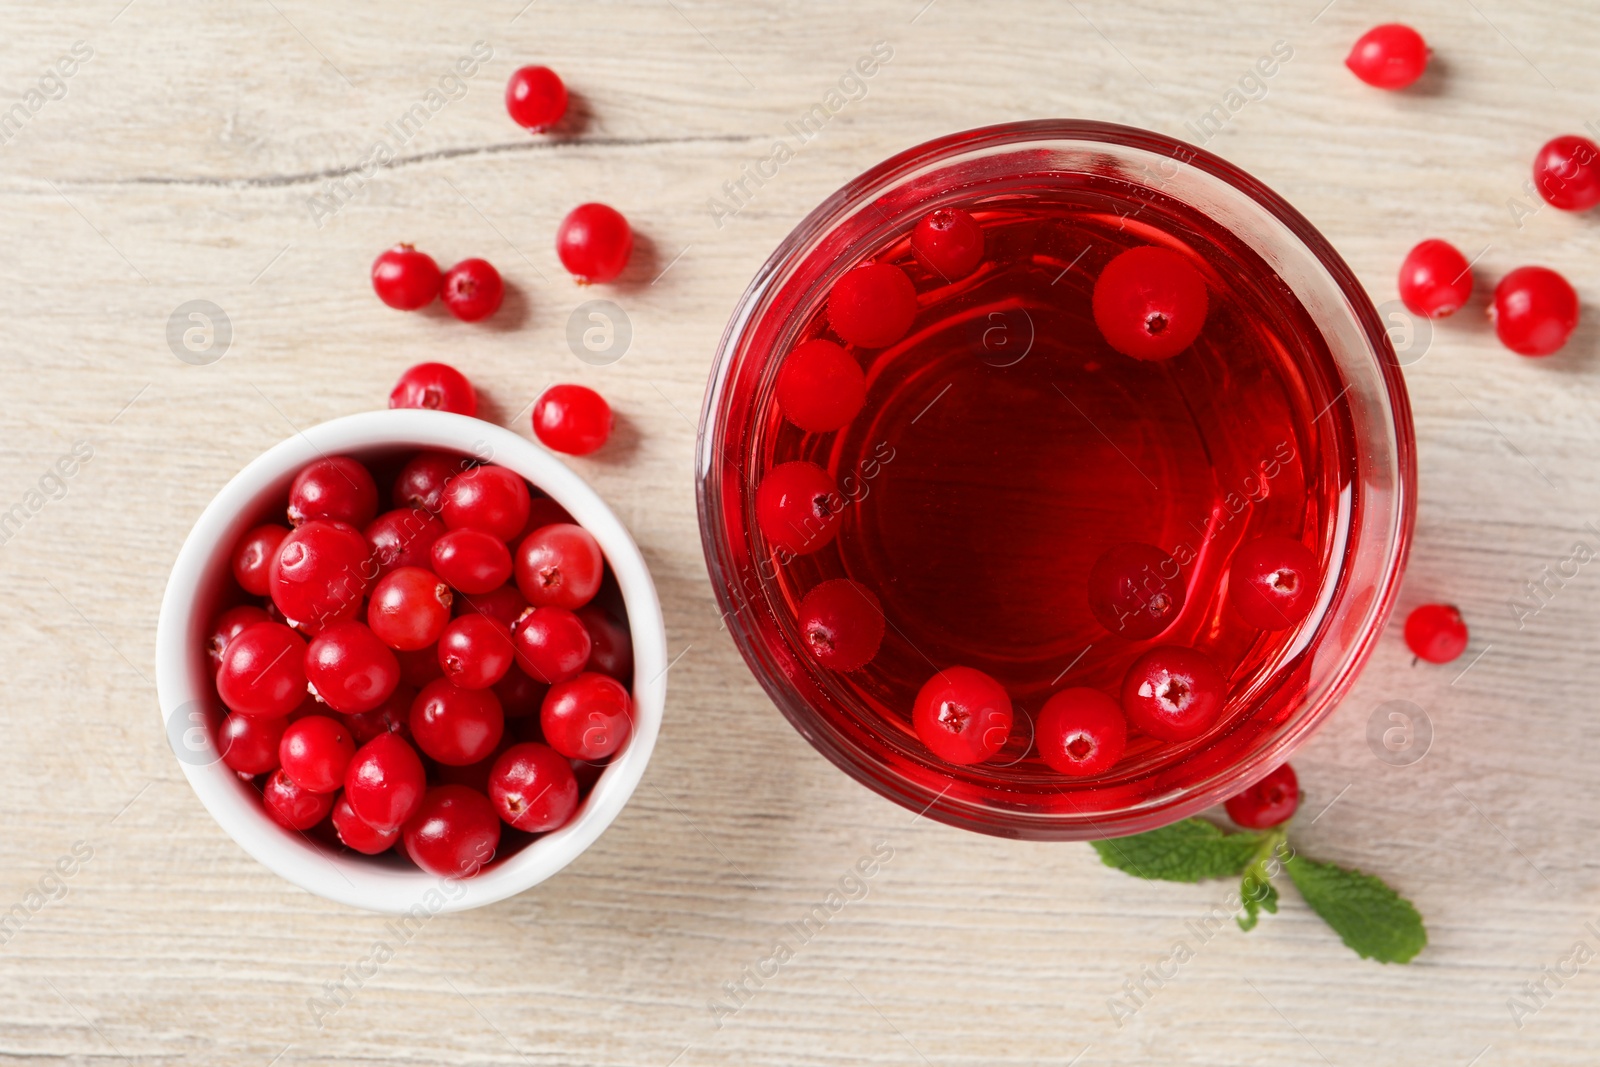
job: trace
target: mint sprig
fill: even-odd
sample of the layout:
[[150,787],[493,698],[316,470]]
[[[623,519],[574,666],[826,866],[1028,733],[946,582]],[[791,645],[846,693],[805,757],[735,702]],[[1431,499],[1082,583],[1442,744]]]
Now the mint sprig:
[[1289,847],[1284,825],[1267,831],[1228,832],[1205,820],[1192,818],[1143,834],[1090,842],[1106,865],[1145,879],[1191,883],[1209,879],[1242,876],[1237,921],[1242,930],[1254,929],[1262,912],[1276,915],[1280,897],[1272,878],[1286,870],[1304,900],[1359,956],[1387,963],[1408,963],[1427,944],[1426,926],[1415,907],[1375,876],[1304,858]]

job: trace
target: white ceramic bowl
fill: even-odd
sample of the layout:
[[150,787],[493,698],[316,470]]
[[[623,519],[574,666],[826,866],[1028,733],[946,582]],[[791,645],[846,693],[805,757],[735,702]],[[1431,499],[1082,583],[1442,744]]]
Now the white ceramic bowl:
[[[191,530],[175,562],[163,597],[156,642],[157,685],[161,713],[172,747],[198,797],[223,829],[251,855],[287,880],[322,897],[381,913],[463,911],[510,897],[557,873],[600,836],[632,796],[652,752],[664,708],[667,660],[665,632],[656,590],[643,558],[625,527],[592,489],[551,453],[507,430],[481,420],[434,411],[390,410],[355,415],[320,424],[280,443],[249,464],[217,494]],[[450,881],[422,872],[396,855],[368,857],[333,849],[277,825],[266,815],[257,792],[220,761],[210,730],[222,716],[205,647],[210,626],[231,584],[230,554],[239,536],[252,525],[280,515],[292,477],[310,461],[326,455],[346,455],[365,460],[423,449],[457,452],[510,468],[554,499],[595,536],[617,580],[631,631],[635,663],[633,731],[627,745],[607,766],[572,822],[470,878]]]

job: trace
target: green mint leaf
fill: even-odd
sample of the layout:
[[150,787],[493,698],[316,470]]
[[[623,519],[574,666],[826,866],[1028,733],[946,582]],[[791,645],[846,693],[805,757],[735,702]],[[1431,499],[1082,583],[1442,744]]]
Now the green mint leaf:
[[1279,894],[1272,882],[1261,877],[1257,872],[1258,868],[1253,867],[1243,878],[1241,889],[1241,901],[1244,909],[1236,918],[1241,930],[1249,931],[1257,925],[1259,914],[1263,910],[1270,914],[1277,914]]
[[1408,962],[1428,943],[1424,923],[1416,908],[1378,878],[1332,864],[1318,863],[1294,854],[1283,864],[1307,905],[1327,922],[1348,946],[1364,958],[1397,963]]
[[1126,837],[1091,842],[1105,864],[1142,878],[1194,883],[1204,879],[1237,876],[1251,863],[1262,840],[1262,835],[1252,832],[1227,834],[1213,824],[1202,819],[1190,818],[1156,830]]

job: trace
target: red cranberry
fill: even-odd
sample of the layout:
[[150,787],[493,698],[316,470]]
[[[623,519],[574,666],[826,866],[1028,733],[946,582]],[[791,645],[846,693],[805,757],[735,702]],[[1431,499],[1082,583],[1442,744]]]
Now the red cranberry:
[[378,492],[371,474],[364,465],[348,457],[334,456],[313,461],[298,473],[290,487],[287,514],[290,523],[295,526],[314,519],[332,520],[360,528],[371,521],[377,512]]
[[442,510],[445,488],[454,477],[471,467],[470,461],[443,452],[421,452],[408,461],[398,477],[392,491],[392,498],[397,506],[419,508],[437,515]]
[[399,567],[383,577],[374,588],[367,614],[367,623],[373,633],[385,644],[398,651],[410,652],[428,648],[436,642],[449,621],[452,598],[450,590],[432,571],[417,567]]
[[295,721],[287,727],[280,742],[279,759],[284,772],[295,782],[314,793],[332,793],[343,787],[346,769],[356,750],[354,741],[348,727],[324,715],[310,715]]
[[917,296],[914,284],[901,268],[885,263],[868,263],[851,269],[836,281],[828,297],[827,313],[831,329],[849,344],[867,348],[883,348],[899,340],[909,329],[917,312]]
[[224,764],[238,773],[252,776],[273,771],[279,766],[279,743],[288,724],[287,718],[266,718],[257,716],[234,714],[224,719],[217,732],[217,744]]
[[493,858],[499,842],[501,822],[492,803],[481,793],[466,786],[444,785],[429,790],[418,811],[405,826],[403,841],[407,855],[422,869],[438,877],[459,878],[474,875]]
[[345,795],[358,817],[367,824],[381,831],[397,830],[416,813],[426,791],[426,774],[422,761],[410,744],[395,733],[384,733],[364,743],[350,760],[344,776]]
[[981,227],[969,212],[959,208],[950,207],[937,209],[924,216],[915,227],[911,242],[913,251],[924,265],[948,282],[959,280],[977,268],[984,255],[984,235]]
[[1579,321],[1579,300],[1571,285],[1557,272],[1540,266],[1526,266],[1515,269],[1505,276],[1496,287],[1491,312],[1497,335],[1502,343],[1516,353],[1527,356],[1551,355],[1565,345]]
[[1181,578],[1179,566],[1170,555],[1153,546],[1138,542],[1128,542],[1113,547],[1101,555],[1090,570],[1087,581],[1087,597],[1091,613],[1107,631],[1131,640],[1144,640],[1155,636],[1169,627],[1181,611],[1186,599],[1186,586]]
[[399,664],[393,652],[368,626],[356,621],[346,621],[329,626],[311,641],[305,659],[306,677],[313,693],[335,711],[345,715],[370,711],[381,705],[401,682]]
[[216,680],[218,694],[229,709],[239,714],[281,717],[297,709],[307,693],[304,665],[306,642],[285,624],[267,621],[248,626],[229,641],[224,651]]
[[441,273],[435,261],[409,244],[401,244],[382,253],[374,262],[371,274],[372,284],[377,294],[386,305],[401,310],[417,310],[432,302],[439,292],[441,281]]
[[447,531],[445,524],[428,511],[415,507],[406,507],[385,512],[367,525],[363,534],[372,550],[377,572],[380,577],[399,567],[430,567],[432,544]]
[[1384,24],[1374,28],[1357,40],[1345,61],[1347,67],[1361,80],[1371,86],[1388,90],[1404,89],[1419,79],[1424,72],[1429,58],[1429,48],[1420,34],[1410,27],[1400,24]]
[[613,413],[605,399],[592,389],[577,384],[557,384],[545,390],[538,399],[532,411],[532,427],[540,442],[552,450],[573,455],[587,455],[597,450],[604,444],[613,428]]
[[270,564],[282,541],[290,531],[285,527],[273,524],[267,524],[252,528],[238,541],[232,561],[232,572],[239,585],[248,593],[255,596],[267,596],[270,588]]
[[364,822],[355,813],[346,795],[340,795],[333,808],[331,817],[335,831],[343,844],[356,851],[368,855],[375,855],[389,850],[401,834],[399,830],[381,831]]
[[1406,255],[1399,272],[1399,293],[1406,307],[1416,314],[1431,318],[1444,318],[1464,306],[1472,293],[1474,281],[1469,262],[1463,254],[1448,242],[1438,239],[1429,239],[1418,244]]
[[487,593],[469,596],[463,595],[457,600],[456,613],[459,617],[473,611],[486,616],[502,624],[509,631],[517,620],[530,606],[515,584],[507,584]]
[[330,624],[356,616],[376,570],[367,541],[353,526],[329,520],[310,520],[297,527],[284,539],[271,567],[271,598],[285,617],[311,634]]
[[994,678],[973,668],[957,666],[944,669],[931,677],[920,689],[913,705],[912,724],[918,737],[934,756],[953,764],[965,766],[980,763],[991,758],[1005,746],[1013,724],[1013,707],[1008,693]]
[[503,713],[496,697],[488,689],[469,689],[458,687],[445,678],[430,683],[421,690],[413,704],[410,720],[412,736],[422,752],[438,762],[455,766],[462,766],[474,763],[488,755],[500,741],[504,728]]
[[444,492],[441,516],[448,529],[474,529],[483,531],[503,542],[516,538],[526,526],[530,501],[527,483],[512,471],[496,466],[480,466],[462,472],[449,483]]
[[561,223],[557,235],[557,253],[564,267],[582,284],[607,282],[620,275],[628,263],[633,247],[633,234],[627,220],[613,208],[600,203],[587,203],[574,208]]
[[455,619],[447,625],[438,642],[438,655],[445,678],[461,688],[484,689],[492,686],[502,678],[512,665],[515,655],[511,634],[506,626],[482,614],[468,613]]
[[1086,688],[1070,688],[1054,694],[1044,705],[1036,723],[1036,741],[1041,759],[1055,771],[1075,778],[1103,774],[1115,765],[1125,751],[1127,739],[1127,722],[1119,705],[1112,698],[1097,690]]
[[523,532],[523,536],[549,525],[560,524],[575,524],[575,520],[567,510],[555,501],[535,491],[530,502],[530,510],[528,523]]
[[556,124],[565,114],[568,104],[568,94],[562,79],[548,67],[531,65],[520,68],[511,75],[506,88],[505,103],[508,112],[513,121],[531,132],[543,132]]
[[293,831],[305,831],[314,827],[328,815],[335,801],[335,794],[315,792],[295,782],[280,768],[272,773],[263,787],[263,802],[269,816],[280,825]]
[[804,461],[794,461],[776,465],[769,470],[757,489],[756,516],[759,529],[775,547],[796,555],[810,554],[828,545],[836,536],[845,501],[831,476],[816,464]]
[[627,685],[632,679],[634,665],[630,631],[627,626],[597,604],[592,603],[576,612],[592,640],[589,668],[617,679]]
[[228,643],[242,631],[255,623],[273,621],[266,611],[251,605],[239,605],[223,612],[214,623],[207,644],[207,653],[213,672],[219,669]]
[[1222,673],[1206,655],[1192,648],[1164,644],[1150,650],[1133,663],[1124,679],[1121,698],[1122,707],[1131,725],[1158,740],[1180,742],[1198,737],[1215,723],[1223,710],[1227,694],[1227,683]]
[[507,720],[533,718],[536,725],[538,715],[549,686],[532,678],[514,663],[503,678],[491,688],[502,705],[503,715]]
[[1186,350],[1197,339],[1207,319],[1208,297],[1204,278],[1188,259],[1171,249],[1148,245],[1129,249],[1116,256],[1102,271],[1095,284],[1091,305],[1095,323],[1109,345],[1120,353],[1141,360],[1166,360]]
[[563,755],[573,759],[596,760],[610,756],[622,747],[631,732],[632,718],[632,702],[627,690],[616,680],[601,674],[590,672],[551,686],[541,707],[540,724],[547,743]]
[[1305,618],[1314,607],[1320,583],[1318,557],[1299,540],[1280,535],[1266,535],[1244,543],[1236,550],[1229,567],[1228,598],[1238,615],[1250,625],[1267,630],[1287,629]]
[[858,362],[841,347],[825,339],[813,339],[797,346],[782,362],[776,386],[776,399],[786,418],[796,426],[813,433],[826,433],[842,428],[862,409],[866,395],[865,376]]
[[409,739],[409,710],[415,696],[415,689],[403,683],[378,707],[368,712],[354,714],[347,717],[355,741],[358,746],[363,745],[382,734],[391,733],[404,739]]
[[455,265],[443,276],[441,298],[448,310],[458,319],[467,322],[476,322],[486,318],[500,308],[505,288],[501,276],[493,265],[480,258],[470,258]]
[[604,557],[597,542],[587,530],[572,524],[552,524],[540,528],[524,538],[516,553],[515,575],[518,588],[534,607],[555,606],[575,611],[589,602],[598,592],[604,572]]
[[511,555],[504,541],[481,530],[464,528],[451,531],[434,543],[431,553],[434,572],[456,590],[470,594],[488,593],[502,585],[512,576],[513,570]]
[[1534,182],[1541,196],[1554,207],[1568,211],[1585,211],[1600,203],[1600,149],[1593,141],[1578,135],[1566,135],[1551,140],[1542,147],[1534,161]]
[[[403,373],[390,395],[389,407],[437,410],[474,417],[477,409],[476,393],[469,380],[451,365],[435,362],[414,365]],[[460,460],[450,456],[451,475],[460,469]],[[416,503],[396,492],[396,504]],[[443,455],[439,453],[422,453],[412,461]]]
[[496,760],[489,774],[488,794],[501,818],[516,829],[534,833],[554,831],[567,823],[577,809],[580,798],[578,783],[568,760],[547,745],[525,742],[510,748]]
[[1263,830],[1285,823],[1295,813],[1299,802],[1299,790],[1297,776],[1289,764],[1285,763],[1272,771],[1260,781],[1225,802],[1225,809],[1232,822],[1246,829]]
[[547,684],[565,681],[578,675],[588,664],[592,649],[592,639],[583,622],[573,612],[557,607],[530,608],[514,624],[513,631],[519,665],[532,677]]
[[885,632],[885,617],[877,596],[869,589],[854,580],[840,578],[822,582],[807,593],[800,602],[797,621],[803,644],[820,665],[834,671],[854,671],[864,666],[876,656]]
[[1412,611],[1405,621],[1404,636],[1407,645],[1416,656],[1433,663],[1447,663],[1459,657],[1465,650],[1469,642],[1468,629],[1458,609],[1452,606],[1440,604],[1425,604]]

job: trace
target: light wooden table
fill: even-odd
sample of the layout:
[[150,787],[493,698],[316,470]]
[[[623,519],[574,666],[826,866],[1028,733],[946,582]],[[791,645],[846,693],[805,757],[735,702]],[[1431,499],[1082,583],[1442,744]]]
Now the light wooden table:
[[[1600,549],[1596,330],[1591,320],[1560,357],[1533,363],[1499,348],[1475,307],[1437,330],[1424,357],[1407,368],[1420,444],[1420,522],[1401,607],[1440,597],[1462,605],[1475,631],[1468,657],[1450,669],[1413,665],[1393,627],[1351,697],[1295,762],[1310,796],[1296,833],[1307,853],[1381,872],[1427,916],[1432,943],[1408,968],[1359,961],[1286,889],[1283,910],[1249,935],[1224,930],[1119,1029],[1106,1006],[1229,888],[1141,883],[1102,867],[1087,846],[1006,843],[918,821],[835,772],[770,707],[719,625],[697,538],[691,477],[694,426],[713,348],[735,299],[768,251],[827,192],[886,155],[939,133],[1004,120],[1069,114],[1145,126],[1180,137],[1280,40],[1294,55],[1209,145],[1284,193],[1333,239],[1380,302],[1394,298],[1394,267],[1415,239],[1445,235],[1476,256],[1483,279],[1528,261],[1564,269],[1590,301],[1600,294],[1598,219],[1516,211],[1533,153],[1546,137],[1600,122],[1600,16],[1589,4],[1493,0],[1179,2],[566,3],[517,0],[378,4],[100,0],[66,9],[8,2],[0,48],[0,117],[1,508],[27,511],[0,547],[5,735],[0,747],[0,910],[22,908],[0,947],[0,1062],[8,1064],[904,1064],[1593,1064],[1600,966],[1564,967],[1578,940],[1600,951],[1600,740],[1600,566],[1584,567],[1520,628],[1510,602],[1579,540]],[[319,1025],[307,1003],[371,955],[387,921],[315,899],[271,875],[222,834],[187,787],[160,731],[150,677],[157,608],[167,569],[195,515],[233,471],[297,427],[380,405],[401,368],[430,357],[455,361],[484,389],[491,417],[527,433],[524,408],[547,381],[573,379],[601,387],[626,420],[620,443],[578,466],[630,524],[660,582],[674,656],[666,729],[640,790],[608,835],[558,879],[498,906],[430,921]],[[515,287],[506,311],[485,329],[382,308],[365,280],[376,251],[405,238],[447,260],[486,255]],[[592,295],[572,288],[552,253],[556,221],[585,198],[617,204],[646,240],[624,284]],[[708,1006],[875,846],[893,851],[869,888],[718,1027]],[[1424,29],[1442,73],[1404,96],[1364,89],[1340,64],[1359,32],[1397,16]],[[881,40],[893,58],[736,213],[723,192]],[[567,140],[532,139],[511,126],[500,101],[507,74],[528,60],[553,64],[581,98],[582,130]],[[567,317],[586,295],[613,297],[632,319],[633,347],[616,365],[592,368],[568,351]],[[1386,766],[1365,741],[1370,716],[1391,699],[1423,707],[1436,736],[1420,763]],[[166,340],[170,315],[191,299],[223,308],[232,330],[225,358],[206,366],[180,362]],[[1507,1003],[1547,969],[1566,971],[1519,1031]],[[425,99],[479,40],[493,53],[428,111]],[[362,169],[409,113],[412,127],[389,167]],[[58,484],[47,472],[75,447],[93,454]]]

